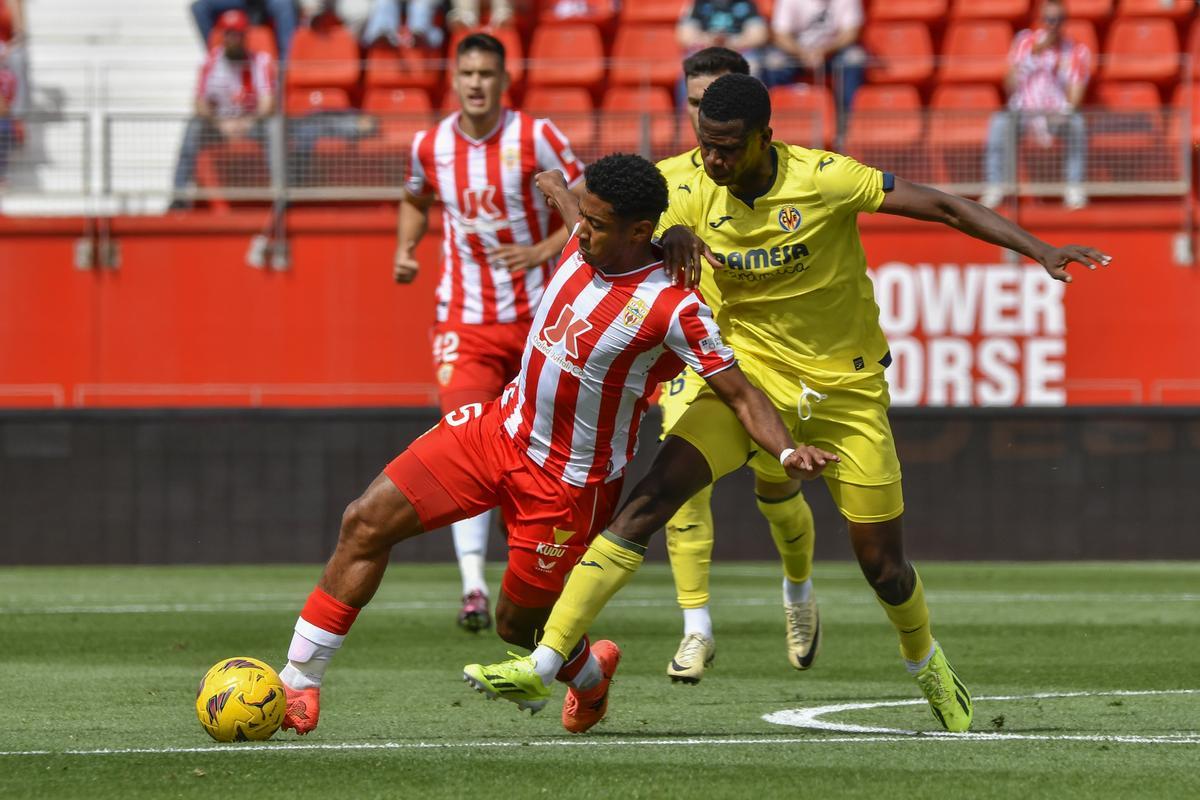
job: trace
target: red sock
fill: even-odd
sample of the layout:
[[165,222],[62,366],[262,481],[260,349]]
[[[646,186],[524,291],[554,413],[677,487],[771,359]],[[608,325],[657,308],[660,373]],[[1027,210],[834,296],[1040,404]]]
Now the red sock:
[[300,615],[302,619],[314,626],[334,635],[344,636],[348,631],[361,610],[350,606],[336,599],[318,587],[310,594]]
[[590,641],[586,633],[570,656],[564,663],[556,675],[556,680],[567,683],[573,680],[588,662],[591,653],[590,648]]

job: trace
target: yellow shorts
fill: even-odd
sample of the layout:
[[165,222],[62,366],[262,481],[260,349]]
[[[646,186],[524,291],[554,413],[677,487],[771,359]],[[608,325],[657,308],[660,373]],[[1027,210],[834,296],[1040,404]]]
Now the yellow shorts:
[[[881,522],[896,518],[903,512],[901,472],[887,413],[891,398],[883,375],[867,376],[848,384],[827,386],[808,383],[790,379],[744,358],[738,362],[750,381],[764,391],[797,441],[817,446],[839,455],[841,462],[829,465],[823,475],[836,505],[846,518],[856,522]],[[703,453],[716,479],[747,463],[761,480],[777,483],[790,479],[778,461],[768,453],[760,453],[731,410],[705,386],[668,431],[686,440]],[[826,395],[820,400],[813,392]]]
[[662,432],[660,441],[666,436],[701,390],[706,386],[706,382],[691,369],[686,366],[675,378],[661,385],[661,393],[658,401],[662,415]]

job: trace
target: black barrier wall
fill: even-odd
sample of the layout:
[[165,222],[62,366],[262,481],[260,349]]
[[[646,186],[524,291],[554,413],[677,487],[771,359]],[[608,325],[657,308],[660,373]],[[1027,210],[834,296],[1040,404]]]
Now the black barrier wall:
[[[156,410],[0,412],[0,564],[322,562],[333,547],[342,510],[397,452],[436,421],[435,412],[424,410]],[[929,559],[1200,559],[1200,410],[1137,409],[999,410],[901,409],[891,415],[904,470],[906,536],[910,557]],[[715,493],[716,559],[771,559],[776,556],[765,523],[754,509],[752,476],[744,469],[722,481]],[[805,488],[817,518],[817,558],[850,558],[845,527],[819,481]],[[396,560],[453,560],[449,532],[437,531],[397,546]],[[657,422],[649,419],[626,489],[644,472],[656,449]],[[492,540],[492,557],[504,558],[498,534]],[[661,536],[652,552],[664,558]]]

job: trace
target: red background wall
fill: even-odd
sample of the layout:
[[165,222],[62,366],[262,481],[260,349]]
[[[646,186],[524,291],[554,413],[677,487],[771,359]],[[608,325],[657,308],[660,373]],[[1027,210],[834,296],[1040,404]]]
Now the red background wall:
[[[433,405],[435,386],[428,353],[439,240],[435,229],[418,251],[424,270],[414,285],[402,287],[391,282],[391,261],[395,243],[395,210],[298,210],[288,215],[292,268],[283,274],[244,265],[246,246],[265,220],[260,213],[113,219],[109,233],[120,249],[119,269],[78,270],[74,265],[74,246],[92,223],[77,219],[0,220],[0,406],[264,405]],[[1179,203],[1138,202],[1067,213],[1051,207],[1022,213],[1022,223],[1053,243],[1088,243],[1114,255],[1112,267],[1092,275],[1079,270],[1064,299],[1067,328],[1064,383],[1069,404],[1200,404],[1200,267],[1176,265],[1172,249],[1186,222]],[[863,217],[863,236],[872,268],[890,262],[944,264],[1000,264],[1005,260],[1000,250],[944,228],[885,217]]]

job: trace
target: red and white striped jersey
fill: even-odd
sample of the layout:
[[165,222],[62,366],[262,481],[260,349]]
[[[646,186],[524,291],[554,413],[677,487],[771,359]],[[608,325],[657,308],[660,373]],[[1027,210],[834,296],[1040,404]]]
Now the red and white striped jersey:
[[502,398],[505,429],[532,460],[566,483],[581,487],[618,477],[636,452],[638,429],[656,385],[675,376],[685,364],[706,378],[736,364],[734,353],[722,340],[711,311],[696,291],[673,287],[660,261],[618,276],[607,276],[583,262],[573,236],[537,310],[526,342],[520,374],[505,388]]
[[479,141],[470,138],[460,130],[458,111],[414,138],[407,189],[415,195],[436,194],[443,205],[443,246],[441,274],[437,289],[437,320],[471,324],[530,321],[554,266],[554,260],[517,275],[490,261],[486,252],[500,244],[533,245],[550,235],[550,210],[533,184],[537,172],[558,168],[572,185],[582,178],[582,164],[576,159],[565,137],[549,120],[533,118],[518,111],[504,110],[494,131]]
[[196,92],[197,100],[206,100],[212,105],[217,116],[228,117],[242,116],[255,113],[261,97],[274,93],[276,78],[274,61],[268,53],[260,52],[250,53],[246,61],[236,62],[226,57],[223,48],[219,45],[211,49],[201,69]]
[[1017,33],[1009,53],[1010,67],[1016,71],[1017,83],[1009,102],[1011,110],[1060,112],[1068,110],[1067,88],[1078,83],[1086,83],[1091,73],[1091,53],[1087,46],[1064,37],[1053,47],[1037,48],[1039,37],[1045,35],[1044,31],[1027,29]]

